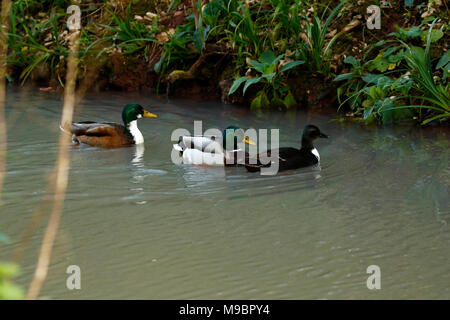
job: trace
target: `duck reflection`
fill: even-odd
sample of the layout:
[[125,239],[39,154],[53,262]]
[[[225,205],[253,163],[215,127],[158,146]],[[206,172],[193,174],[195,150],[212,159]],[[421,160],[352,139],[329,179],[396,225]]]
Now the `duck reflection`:
[[144,156],[145,148],[144,144],[139,144],[134,146],[134,150],[133,157],[131,161],[132,167],[131,165],[132,173],[132,182],[135,183],[142,183],[145,177],[145,166],[143,160]]

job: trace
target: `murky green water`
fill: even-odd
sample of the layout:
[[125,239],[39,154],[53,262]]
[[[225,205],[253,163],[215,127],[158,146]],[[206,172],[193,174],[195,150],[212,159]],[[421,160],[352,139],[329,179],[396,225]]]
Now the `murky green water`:
[[[249,299],[362,299],[425,298],[450,299],[450,249],[449,170],[450,142],[448,132],[405,127],[371,129],[354,125],[342,125],[320,115],[274,113],[259,117],[241,108],[213,102],[168,101],[117,93],[89,96],[77,109],[75,120],[119,121],[122,105],[132,101],[139,102],[161,117],[157,119],[143,119],[138,124],[145,138],[145,149],[130,148],[106,150],[83,146],[71,149],[70,181],[65,206],[48,276],[41,295],[53,299],[135,298],[140,299]],[[54,164],[57,147],[61,103],[57,95],[32,89],[26,95],[12,89],[8,93],[8,157],[4,202],[1,206],[1,229],[12,238],[10,244],[0,246],[0,260],[10,259],[25,228],[44,197],[48,176]],[[193,120],[203,120],[204,128],[223,128],[231,124],[257,128],[280,128],[280,146],[299,146],[300,131],[307,122],[318,125],[332,139],[317,141],[322,161],[321,170],[304,169],[272,177],[262,177],[240,169],[200,168],[187,165],[175,166],[170,159],[171,147],[170,134],[175,127],[193,130]],[[26,289],[32,277],[47,218],[45,218],[26,250],[18,283]],[[66,287],[68,265],[80,265],[82,289],[70,291]],[[378,265],[381,270],[381,290],[369,290],[366,285],[368,265]]]

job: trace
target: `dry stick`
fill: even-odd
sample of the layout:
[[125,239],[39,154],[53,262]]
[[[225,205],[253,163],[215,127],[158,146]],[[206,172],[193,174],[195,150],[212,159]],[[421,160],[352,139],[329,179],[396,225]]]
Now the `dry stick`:
[[[28,291],[26,299],[33,300],[38,297],[42,286],[46,278],[51,257],[51,253],[58,229],[68,183],[69,163],[70,160],[68,150],[70,142],[70,136],[61,131],[59,142],[58,158],[55,167],[55,188],[52,209],[41,247],[38,261],[33,278]],[[78,40],[80,32],[77,31],[72,34],[70,41],[70,55],[68,61],[68,65],[66,79],[66,84],[64,94],[64,103],[61,124],[71,123],[72,119],[75,101],[75,95],[76,77],[78,62],[77,53],[78,55]]]
[[6,90],[5,86],[6,82],[5,78],[6,74],[7,38],[7,34],[9,26],[9,20],[10,0],[3,0],[1,4],[2,6],[1,10],[0,29],[0,203],[1,205],[2,196],[3,184],[6,172],[6,162],[7,140],[6,118],[5,114]]
[[199,23],[199,13],[197,7],[197,2],[196,0],[192,0],[192,4],[194,16],[195,23],[195,27],[197,30]]
[[[51,206],[53,200],[51,195],[54,194],[55,171],[53,172],[49,179],[50,183],[48,184],[46,192],[40,205],[33,213],[31,218],[27,225],[21,238],[12,255],[12,261],[17,264],[21,263],[29,242],[36,230],[39,226],[46,210]],[[90,66],[87,73],[84,75],[83,79],[79,85],[76,94],[75,104],[78,105],[86,93],[98,77],[98,71],[100,67],[98,60],[88,63]],[[8,118],[8,123],[15,120],[15,118],[11,119],[10,115]],[[78,106],[78,110],[80,110],[80,106]]]

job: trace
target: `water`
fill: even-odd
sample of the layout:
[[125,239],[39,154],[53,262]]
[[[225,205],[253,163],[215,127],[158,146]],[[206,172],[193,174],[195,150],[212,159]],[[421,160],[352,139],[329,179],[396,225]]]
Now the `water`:
[[[40,296],[52,299],[231,299],[369,299],[450,298],[450,270],[449,149],[450,140],[447,130],[425,130],[411,127],[375,128],[331,122],[329,117],[315,114],[274,112],[257,116],[242,108],[213,102],[179,101],[133,96],[122,92],[89,96],[76,109],[75,120],[119,121],[123,104],[136,101],[159,115],[159,119],[142,119],[138,124],[145,138],[145,147],[106,150],[83,146],[71,149],[70,179],[65,205],[48,275]],[[0,246],[0,260],[8,260],[16,249],[25,228],[44,197],[47,183],[56,156],[61,102],[56,94],[16,90],[8,90],[8,156],[4,202],[1,206],[1,230],[11,238],[11,242]],[[171,147],[170,134],[176,127],[193,130],[193,120],[203,120],[203,128],[224,128],[230,124],[258,128],[280,128],[280,146],[299,146],[301,128],[307,123],[317,124],[331,139],[322,139],[316,144],[322,159],[321,170],[308,168],[269,177],[248,173],[243,168],[203,168],[187,165],[174,165],[170,159]],[[26,249],[17,283],[26,289],[33,274],[47,218],[47,214]],[[80,265],[82,289],[70,291],[66,287],[68,265]],[[366,285],[369,265],[378,265],[381,270],[381,290],[369,290]]]

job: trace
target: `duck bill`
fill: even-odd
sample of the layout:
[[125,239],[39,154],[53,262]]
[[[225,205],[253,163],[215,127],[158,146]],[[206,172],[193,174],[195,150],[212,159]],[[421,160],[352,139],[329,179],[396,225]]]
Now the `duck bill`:
[[159,117],[155,114],[151,113],[146,110],[144,110],[143,117],[150,118],[156,118]]
[[256,146],[256,143],[254,141],[250,140],[248,136],[245,136],[243,141],[247,144]]
[[320,133],[319,137],[322,138],[329,138],[329,136],[323,133]]

